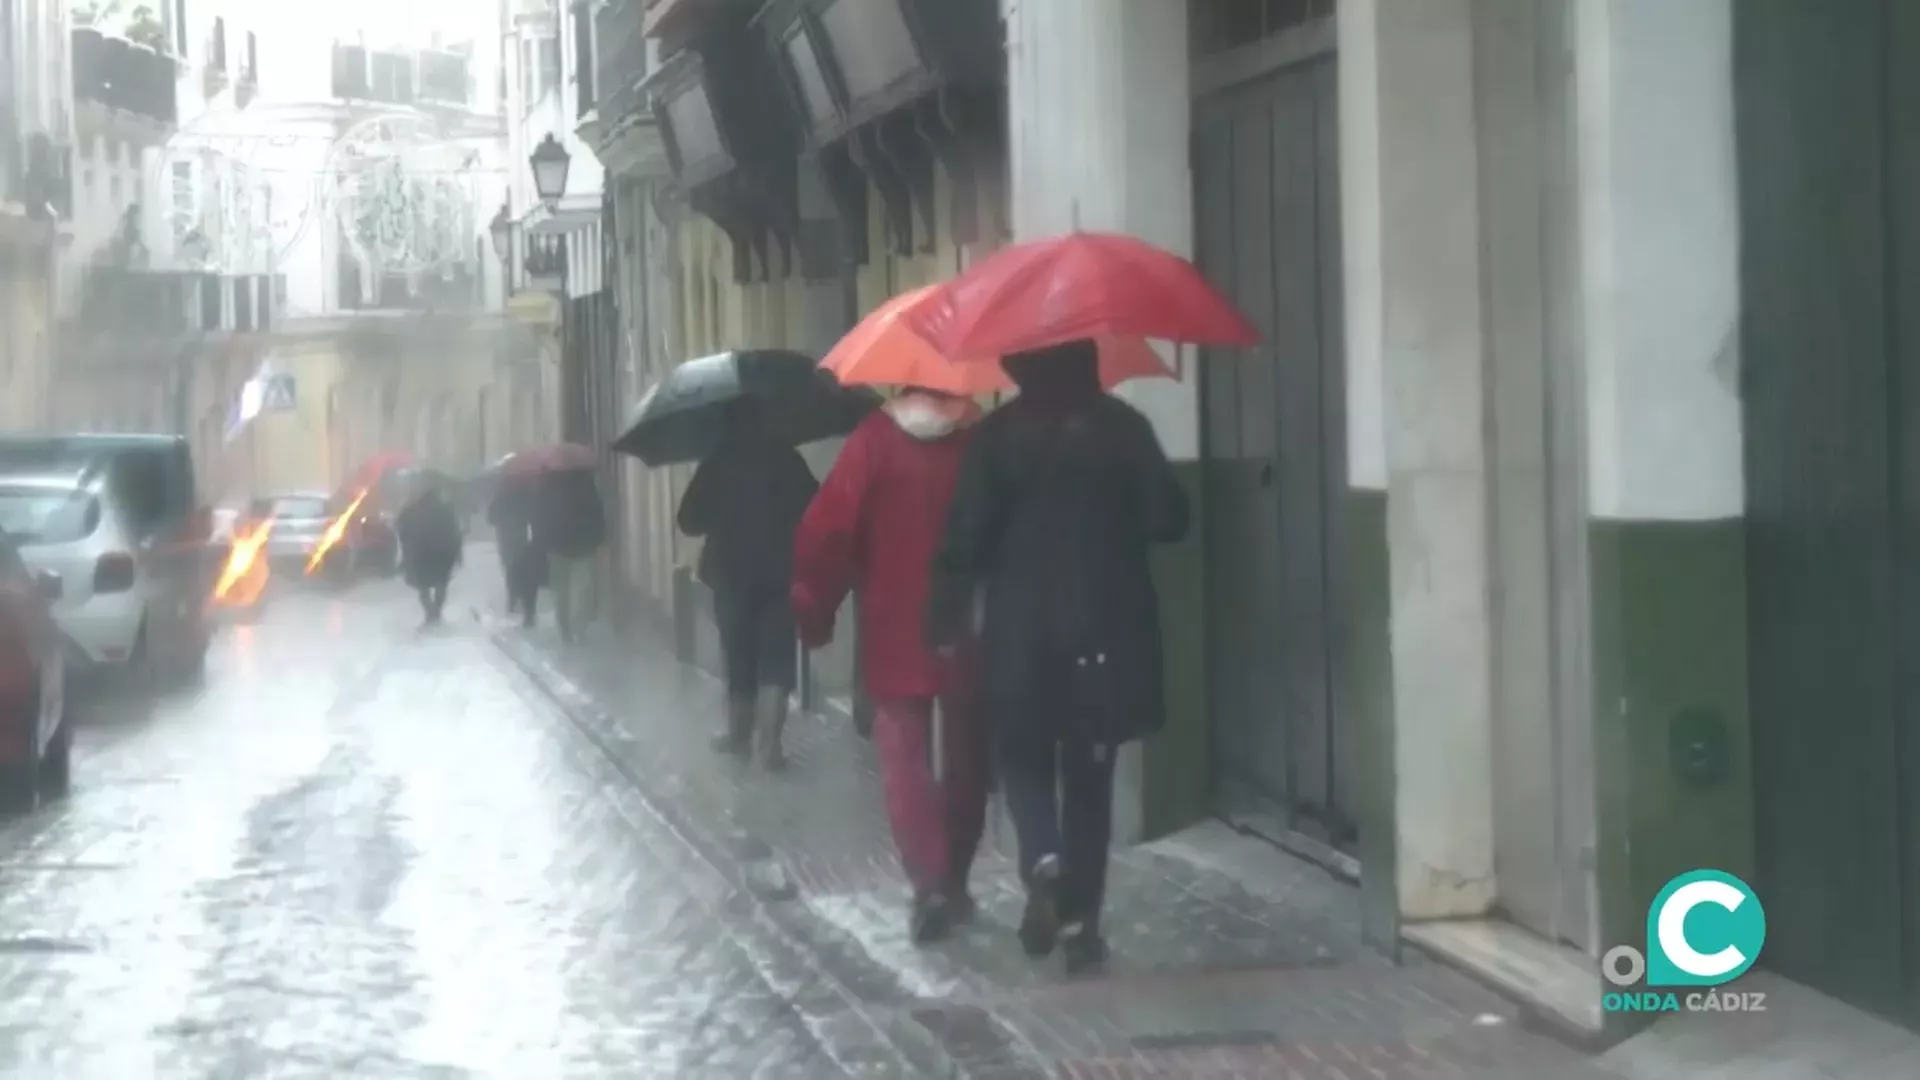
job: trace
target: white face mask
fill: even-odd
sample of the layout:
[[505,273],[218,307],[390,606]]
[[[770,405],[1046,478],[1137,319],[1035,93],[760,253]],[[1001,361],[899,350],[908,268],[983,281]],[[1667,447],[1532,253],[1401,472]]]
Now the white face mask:
[[963,398],[943,399],[930,397],[924,394],[908,394],[891,400],[887,406],[888,414],[904,432],[917,439],[926,440],[942,438],[957,429],[970,415],[972,402]]

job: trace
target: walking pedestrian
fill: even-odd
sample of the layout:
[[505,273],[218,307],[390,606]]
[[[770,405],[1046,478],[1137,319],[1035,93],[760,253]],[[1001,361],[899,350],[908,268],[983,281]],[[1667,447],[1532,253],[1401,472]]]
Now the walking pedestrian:
[[771,771],[785,767],[783,736],[789,697],[797,680],[797,641],[789,595],[795,528],[819,485],[797,450],[774,436],[754,398],[735,401],[723,442],[699,464],[682,497],[676,522],[684,534],[704,540],[696,572],[711,589],[725,672],[727,707],[725,727],[714,740],[718,750],[744,757],[753,753],[757,736],[760,762]]
[[488,520],[494,531],[508,602],[508,613],[519,615],[528,629],[536,625],[538,592],[546,581],[546,560],[534,534],[534,502],[532,489],[522,480],[507,480],[502,482],[489,507]]
[[[856,596],[861,677],[875,706],[872,736],[879,754],[887,813],[903,867],[913,890],[908,924],[914,942],[935,941],[974,912],[967,879],[985,825],[987,744],[972,655],[943,657],[926,648],[923,637],[930,571],[978,407],[970,399],[910,388],[860,424],[847,440],[797,530],[791,597],[802,641],[815,650],[831,642],[836,611],[850,590]],[[933,766],[936,727],[941,770],[936,777]]]
[[1164,721],[1162,658],[1156,593],[1149,571],[1149,546],[1182,538],[1188,526],[1188,504],[1146,417],[1101,389],[1094,343],[1078,341],[1004,358],[1003,365],[1020,389],[1017,397],[982,420],[970,444],[933,568],[928,607],[927,640],[943,649],[964,642],[979,611],[986,705],[995,723],[1003,787],[1016,830],[1027,900],[1019,935],[1029,955],[1046,956],[1059,944],[1070,972],[1104,962],[1108,949],[1100,931],[1111,830],[1113,769],[1118,747],[1159,730]]
[[598,596],[594,572],[597,556],[606,539],[606,515],[593,472],[586,469],[566,469],[545,474],[536,480],[535,543],[549,559],[547,577],[553,592],[556,618],[563,642],[575,641],[585,626],[598,616]]
[[405,582],[418,593],[425,625],[441,623],[451,575],[462,559],[462,538],[458,517],[444,491],[434,486],[419,494],[397,515],[396,530],[401,546]]

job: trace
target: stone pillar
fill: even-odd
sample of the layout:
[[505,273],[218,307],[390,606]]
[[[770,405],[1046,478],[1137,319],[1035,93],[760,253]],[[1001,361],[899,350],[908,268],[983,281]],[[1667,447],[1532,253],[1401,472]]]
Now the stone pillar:
[[[1371,802],[1385,819],[1362,823],[1362,835],[1396,842],[1370,846],[1362,865],[1378,881],[1390,872],[1398,915],[1415,919],[1481,915],[1495,899],[1490,784],[1488,473],[1485,447],[1479,196],[1471,0],[1343,0],[1339,14],[1348,311],[1355,470],[1377,461],[1387,492],[1392,682],[1396,713],[1388,739],[1371,740],[1369,773],[1391,787]],[[1378,425],[1364,422],[1371,399],[1380,401]]]
[[[1191,255],[1193,240],[1190,156],[1191,97],[1186,4],[1169,0],[1002,0],[1008,28],[1009,149],[1015,240],[1029,240],[1080,228],[1131,233],[1177,253]],[[1184,789],[1204,780],[1206,767],[1204,693],[1201,677],[1200,545],[1197,536],[1164,555],[1157,567],[1167,639],[1169,730],[1142,754],[1134,749],[1122,756],[1115,832],[1123,843],[1175,823],[1158,821],[1153,804],[1185,799]],[[1164,448],[1190,478],[1197,509],[1198,405],[1190,360],[1182,382],[1144,381],[1122,388],[1124,396],[1150,416]]]

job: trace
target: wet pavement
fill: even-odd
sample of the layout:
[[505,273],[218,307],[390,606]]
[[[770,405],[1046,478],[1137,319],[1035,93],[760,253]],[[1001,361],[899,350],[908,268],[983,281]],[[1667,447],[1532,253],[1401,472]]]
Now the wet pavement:
[[530,634],[514,629],[498,634],[497,643],[563,706],[689,841],[760,904],[776,928],[844,990],[848,1000],[911,1064],[906,1074],[1000,1079],[1051,1077],[1538,1078],[1601,1080],[1624,1075],[1543,1033],[1513,1004],[1452,969],[1413,956],[1398,966],[1362,945],[1356,892],[1324,871],[1216,824],[1116,854],[1105,922],[1115,959],[1100,976],[1068,978],[1058,964],[1025,958],[1013,934],[1022,907],[1009,827],[997,819],[973,876],[981,918],[947,943],[918,949],[906,939],[905,893],[884,818],[874,753],[844,717],[796,715],[790,725],[787,772],[770,776],[713,753],[706,744],[720,713],[717,684],[674,661],[668,644],[643,634],[562,648],[545,628]]
[[809,960],[766,924],[764,911],[692,849],[490,642],[485,603],[456,581],[448,626],[422,633],[407,593],[384,581],[340,595],[275,595],[257,622],[222,632],[203,688],[144,707],[128,701],[91,702],[81,712],[71,798],[0,825],[0,1075],[23,1078],[558,1077],[907,1075],[885,1044]]

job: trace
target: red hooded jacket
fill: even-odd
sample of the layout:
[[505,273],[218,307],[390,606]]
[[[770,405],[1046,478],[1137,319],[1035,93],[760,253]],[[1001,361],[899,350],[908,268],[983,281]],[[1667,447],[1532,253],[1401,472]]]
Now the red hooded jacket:
[[830,641],[836,612],[849,590],[856,596],[860,655],[867,692],[877,702],[965,691],[975,675],[971,649],[956,657],[943,657],[924,646],[923,630],[932,559],[941,537],[971,431],[965,425],[911,435],[887,408],[870,414],[849,436],[797,529],[791,599],[801,638],[812,649]]

